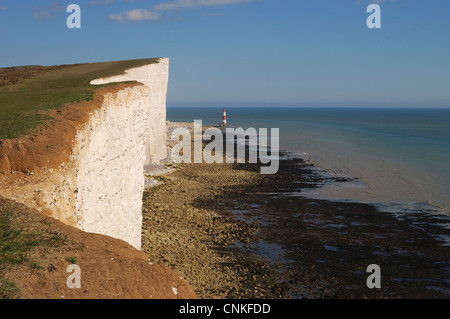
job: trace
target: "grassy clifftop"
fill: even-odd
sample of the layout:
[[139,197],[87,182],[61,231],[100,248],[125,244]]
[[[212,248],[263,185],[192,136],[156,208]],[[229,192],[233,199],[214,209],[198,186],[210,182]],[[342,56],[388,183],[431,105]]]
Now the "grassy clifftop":
[[90,81],[96,78],[105,77],[122,74],[127,69],[158,62],[159,58],[154,59],[143,59],[83,64],[67,65],[56,67],[50,67],[32,66],[0,69],[0,139],[8,139],[15,138],[25,135],[37,127],[43,121],[49,118],[44,111],[57,109],[67,104],[92,99],[96,86],[90,85]]

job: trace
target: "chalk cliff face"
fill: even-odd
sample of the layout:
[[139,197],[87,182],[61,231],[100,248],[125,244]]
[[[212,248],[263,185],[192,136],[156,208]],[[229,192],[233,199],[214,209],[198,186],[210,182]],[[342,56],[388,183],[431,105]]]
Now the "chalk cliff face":
[[75,209],[74,213],[78,228],[89,232],[100,233],[125,240],[135,247],[140,249],[140,236],[142,221],[142,195],[144,187],[144,179],[143,168],[146,158],[146,141],[148,126],[148,122],[143,114],[148,113],[150,90],[146,87],[138,86],[125,89],[113,94],[106,94],[102,108],[92,113],[89,122],[84,129],[78,132],[74,154],[77,162],[75,202]]
[[152,64],[128,70],[125,75],[95,80],[90,84],[100,84],[134,80],[145,84],[124,89],[116,93],[106,94],[101,108],[92,113],[90,119],[85,128],[77,133],[74,154],[77,164],[75,199],[75,209],[74,213],[78,228],[90,232],[99,233],[124,240],[140,250],[141,245],[142,211],[142,196],[144,189],[144,178],[143,168],[145,164],[158,162],[166,157],[166,99],[168,79],[168,59],[162,59],[158,64]]
[[110,77],[93,80],[90,84],[104,84],[113,82],[134,81],[138,81],[142,83],[150,89],[150,93],[148,97],[148,111],[140,115],[150,123],[147,125],[146,148],[146,164],[153,163],[160,161],[167,156],[165,139],[166,133],[166,103],[167,89],[169,74],[169,58],[161,58],[158,64],[151,64],[140,67],[127,70],[124,75]]
[[17,201],[75,227],[85,231],[106,235],[126,241],[137,249],[141,248],[142,214],[142,197],[144,189],[144,165],[159,162],[167,157],[166,144],[166,99],[168,79],[168,59],[160,59],[161,62],[130,69],[123,75],[93,80],[90,84],[100,84],[127,81],[139,81],[141,85],[125,85],[121,88],[107,91],[103,96],[103,101],[89,113],[89,119],[77,129],[69,162],[63,163],[57,168],[41,170],[33,175],[21,177],[12,183],[1,180],[9,176],[0,177],[0,195]]

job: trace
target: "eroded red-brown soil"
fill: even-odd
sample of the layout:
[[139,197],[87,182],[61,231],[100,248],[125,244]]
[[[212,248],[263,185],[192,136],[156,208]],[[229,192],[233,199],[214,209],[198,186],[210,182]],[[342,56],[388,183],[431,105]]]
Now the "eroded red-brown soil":
[[[35,234],[42,243],[36,246],[26,254],[26,260],[19,265],[0,269],[0,279],[15,283],[19,289],[18,298],[44,298],[59,299],[63,298],[104,299],[114,298],[127,299],[153,299],[196,298],[194,291],[188,283],[177,274],[166,266],[151,263],[146,255],[123,241],[106,236],[83,232],[37,212],[22,205],[0,197],[0,215],[4,216],[8,212],[13,212],[10,219],[13,228],[22,229],[22,233]],[[67,268],[74,260],[81,269],[80,275],[81,288],[68,288],[67,279],[73,272],[67,272]]]

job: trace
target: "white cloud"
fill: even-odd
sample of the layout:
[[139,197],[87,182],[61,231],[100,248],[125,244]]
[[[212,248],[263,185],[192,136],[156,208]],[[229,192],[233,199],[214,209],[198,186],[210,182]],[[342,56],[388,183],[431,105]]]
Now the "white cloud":
[[[163,17],[156,11],[164,12],[162,11],[170,11],[182,8],[196,8],[218,6],[256,2],[261,0],[175,0],[160,3],[153,7],[152,11],[145,9],[137,9],[128,11],[118,14],[109,15],[109,19],[121,22],[126,22],[148,20],[159,20]],[[91,3],[100,4],[100,3],[107,4],[105,3],[114,0],[91,0]],[[220,14],[209,14],[207,13],[203,15],[222,15]],[[131,2],[135,0],[124,0],[123,1]]]
[[132,10],[119,14],[114,14],[109,16],[110,19],[122,22],[140,21],[147,20],[158,20],[161,18],[159,14],[145,9],[134,9],[136,10]]
[[262,0],[177,0],[173,1],[169,1],[161,3],[155,6],[152,10],[159,11],[169,11],[178,9],[183,8],[194,8],[212,6],[218,6],[234,4],[240,4],[260,1]]

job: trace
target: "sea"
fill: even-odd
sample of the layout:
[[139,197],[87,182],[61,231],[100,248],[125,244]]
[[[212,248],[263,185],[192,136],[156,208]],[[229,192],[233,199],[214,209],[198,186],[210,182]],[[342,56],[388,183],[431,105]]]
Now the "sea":
[[[352,108],[322,107],[318,108],[298,107],[226,107],[228,127],[257,128],[278,128],[280,136],[279,142],[281,150],[302,158],[313,164],[318,173],[325,176],[342,177],[345,182],[328,182],[315,189],[302,190],[302,196],[339,201],[356,201],[375,205],[378,209],[400,216],[406,214],[427,213],[450,218],[450,108]],[[222,121],[223,106],[209,107],[167,107],[167,120],[175,122],[192,122],[196,120],[202,120],[203,125],[219,125]],[[448,229],[450,226],[449,219],[443,219],[442,226]],[[449,244],[449,238],[442,238]]]

